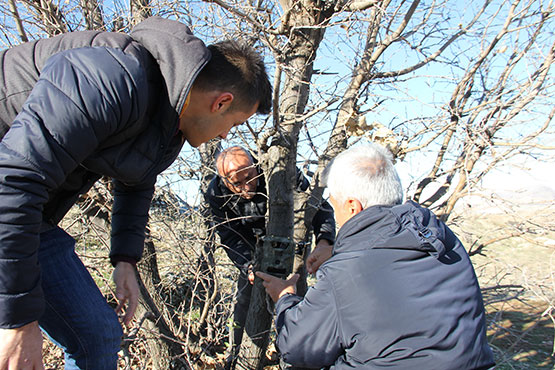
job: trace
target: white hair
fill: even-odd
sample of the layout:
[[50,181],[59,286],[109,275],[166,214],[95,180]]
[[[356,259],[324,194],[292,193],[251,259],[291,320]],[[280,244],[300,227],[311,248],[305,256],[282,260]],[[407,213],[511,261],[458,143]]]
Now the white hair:
[[349,198],[357,199],[365,209],[374,205],[392,205],[401,204],[403,199],[403,191],[399,177],[393,165],[391,153],[383,147],[374,143],[368,143],[354,146],[343,152],[333,159],[326,169],[324,176],[327,182],[328,191],[338,202],[342,203]]

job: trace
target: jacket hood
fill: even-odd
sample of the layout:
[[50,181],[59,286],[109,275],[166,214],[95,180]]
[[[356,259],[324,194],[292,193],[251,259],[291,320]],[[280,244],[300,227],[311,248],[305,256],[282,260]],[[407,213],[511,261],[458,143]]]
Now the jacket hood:
[[193,35],[190,29],[183,23],[153,15],[140,23],[130,32],[130,36],[144,46],[152,55],[159,65],[160,71],[164,78],[171,106],[176,108],[178,115],[181,111],[191,87],[197,75],[211,57],[210,52],[202,41]]
[[[401,249],[425,252],[437,258],[443,257],[447,251],[445,246],[454,246],[460,244],[454,234],[429,210],[420,206],[414,202],[409,201],[404,204],[395,206],[373,206],[364,210],[347,221],[339,230],[336,243],[334,247],[334,254],[365,249]],[[372,227],[371,233],[367,230]]]

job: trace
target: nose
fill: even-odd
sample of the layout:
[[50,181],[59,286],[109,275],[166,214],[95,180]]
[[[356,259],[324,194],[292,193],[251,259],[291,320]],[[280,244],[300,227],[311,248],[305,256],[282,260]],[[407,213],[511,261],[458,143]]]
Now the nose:
[[256,187],[255,188],[255,183],[252,181],[248,182],[245,186],[245,189],[249,192],[250,192],[254,191]]

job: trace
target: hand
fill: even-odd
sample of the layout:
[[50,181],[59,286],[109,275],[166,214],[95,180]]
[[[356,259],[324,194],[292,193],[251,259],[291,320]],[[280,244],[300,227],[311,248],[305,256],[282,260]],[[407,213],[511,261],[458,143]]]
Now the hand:
[[0,329],[0,369],[5,370],[44,370],[42,359],[42,334],[39,328],[37,320],[21,327],[13,329]]
[[127,327],[130,323],[138,304],[139,289],[135,274],[135,267],[128,262],[120,261],[117,264],[113,273],[113,278],[116,288],[116,296],[118,303],[118,305],[115,312],[119,314],[124,312],[123,322]]
[[321,239],[318,243],[315,248],[308,257],[306,261],[306,266],[307,270],[310,274],[314,274],[322,264],[332,256],[333,246],[325,239]]
[[274,302],[276,302],[284,295],[289,293],[296,294],[296,283],[299,278],[299,274],[295,274],[288,279],[289,280],[284,280],[274,276],[258,271],[254,274],[263,280],[263,286],[265,287],[267,294],[271,297]]

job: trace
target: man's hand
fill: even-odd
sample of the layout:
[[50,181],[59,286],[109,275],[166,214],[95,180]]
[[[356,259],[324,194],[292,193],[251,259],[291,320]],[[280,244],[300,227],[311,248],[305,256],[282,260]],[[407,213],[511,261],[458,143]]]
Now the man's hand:
[[276,303],[281,297],[287,293],[296,294],[296,283],[299,278],[299,274],[295,274],[288,279],[289,280],[284,280],[274,276],[258,271],[254,274],[263,280],[263,285],[265,288],[267,293],[271,298]]
[[113,278],[116,288],[116,297],[118,301],[118,305],[116,309],[116,314],[124,313],[123,322],[127,327],[130,323],[138,304],[139,289],[135,274],[135,267],[128,262],[120,261],[117,264],[113,273]]
[[35,321],[21,327],[13,329],[0,329],[0,369],[5,370],[44,370],[42,359],[42,334],[36,321]]
[[312,252],[308,257],[306,261],[306,266],[308,273],[312,274],[316,273],[316,272],[321,265],[323,263],[332,256],[333,246],[329,242],[329,241],[325,239],[321,239],[318,243],[315,248]]

